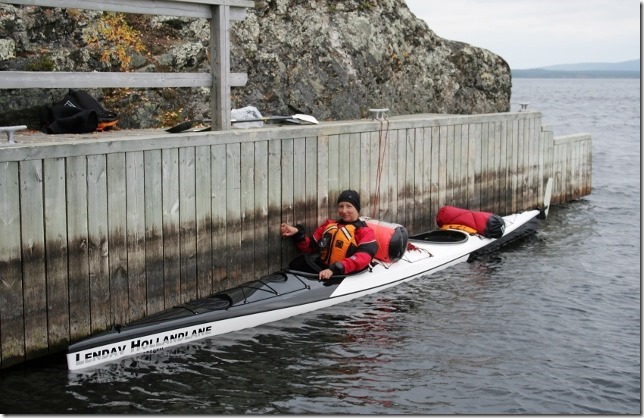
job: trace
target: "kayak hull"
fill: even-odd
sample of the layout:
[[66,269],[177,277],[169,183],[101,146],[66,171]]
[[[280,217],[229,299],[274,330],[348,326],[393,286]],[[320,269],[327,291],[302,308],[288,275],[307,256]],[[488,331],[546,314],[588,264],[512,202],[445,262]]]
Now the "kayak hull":
[[68,369],[73,371],[97,366],[126,357],[156,351],[205,338],[253,327],[328,307],[383,290],[423,275],[429,275],[477,256],[494,251],[499,247],[534,231],[539,211],[533,210],[503,217],[507,227],[503,236],[497,239],[487,238],[480,235],[469,235],[461,231],[433,231],[409,237],[410,247],[399,261],[391,264],[377,262],[369,269],[353,275],[321,281],[313,274],[287,270],[280,271],[205,298],[199,299],[144,318],[124,326],[115,326],[111,329],[70,345],[67,354]]

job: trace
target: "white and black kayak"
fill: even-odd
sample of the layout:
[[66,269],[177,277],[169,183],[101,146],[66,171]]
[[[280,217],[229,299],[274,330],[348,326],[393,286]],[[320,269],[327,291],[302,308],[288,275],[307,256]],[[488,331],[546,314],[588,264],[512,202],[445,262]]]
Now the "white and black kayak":
[[453,265],[493,251],[510,242],[534,232],[538,225],[538,218],[543,218],[546,211],[533,210],[502,217],[505,227],[501,238],[488,238],[480,234],[473,234],[457,229],[442,229],[410,236],[401,258],[393,263],[376,261],[365,271],[347,276],[333,277],[329,280],[321,281],[313,274],[289,270],[282,270],[228,290],[183,304],[122,326],[115,326],[109,331],[95,335],[71,345],[68,350],[67,361],[69,370],[77,370],[92,367],[128,356],[153,352],[170,347],[221,334],[253,327],[324,308],[380,291],[423,275],[432,274]]

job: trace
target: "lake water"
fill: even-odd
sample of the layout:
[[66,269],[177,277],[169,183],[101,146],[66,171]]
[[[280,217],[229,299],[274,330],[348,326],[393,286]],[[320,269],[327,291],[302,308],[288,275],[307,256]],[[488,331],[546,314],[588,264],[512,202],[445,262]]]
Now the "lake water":
[[537,235],[502,252],[346,304],[272,324],[133,359],[90,372],[68,373],[63,356],[1,372],[0,379],[0,413],[112,414],[277,414],[641,414],[641,310],[640,80],[613,79],[513,79],[513,111],[520,102],[530,102],[529,109],[542,110],[545,124],[552,126],[556,136],[590,132],[593,140],[593,193],[579,201],[553,207]]

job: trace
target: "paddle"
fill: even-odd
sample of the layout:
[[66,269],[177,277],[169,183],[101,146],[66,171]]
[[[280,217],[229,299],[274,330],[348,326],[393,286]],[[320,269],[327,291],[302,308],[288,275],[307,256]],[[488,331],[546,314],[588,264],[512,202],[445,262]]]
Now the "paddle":
[[550,204],[553,185],[553,180],[552,178],[548,178],[544,195],[544,204],[543,202],[544,207],[543,208],[538,216],[539,219],[546,219],[548,215]]
[[231,123],[258,122],[257,121],[267,122],[276,121],[284,121],[292,123],[298,123],[305,122],[309,124],[319,124],[316,118],[310,115],[300,114],[296,114],[291,116],[272,116],[254,119],[236,120],[231,120]]
[[173,133],[179,133],[187,130],[190,129],[197,124],[205,122],[209,122],[212,120],[208,119],[195,119],[191,120],[188,120],[170,128],[166,129],[166,132]]
[[[303,122],[309,124],[319,124],[316,118],[310,115],[299,114],[288,116],[272,116],[254,119],[234,120],[236,119],[231,120],[231,123],[257,122],[276,122],[281,121],[291,123],[299,124]],[[186,121],[167,129],[166,132],[173,133],[177,133],[185,131],[200,123],[211,122],[211,119],[195,119]]]

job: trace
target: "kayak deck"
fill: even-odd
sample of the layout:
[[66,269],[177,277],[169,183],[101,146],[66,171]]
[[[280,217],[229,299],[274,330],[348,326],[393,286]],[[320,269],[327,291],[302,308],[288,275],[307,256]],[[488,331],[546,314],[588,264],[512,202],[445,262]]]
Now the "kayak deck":
[[391,264],[376,261],[365,271],[347,276],[334,276],[330,280],[320,281],[316,274],[287,270],[282,270],[200,299],[190,301],[132,322],[126,325],[116,325],[110,330],[70,345],[67,356],[69,370],[76,370],[100,364],[127,356],[150,352],[195,340],[259,325],[330,306],[385,289],[410,280],[424,273],[430,274],[469,259],[474,256],[495,250],[502,245],[536,230],[536,217],[539,212],[535,210],[505,217],[507,226],[505,235],[497,240],[477,235],[471,235],[459,230],[442,230],[426,232],[409,237],[408,249],[401,259]]

